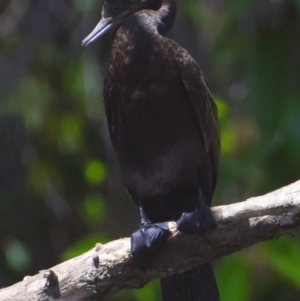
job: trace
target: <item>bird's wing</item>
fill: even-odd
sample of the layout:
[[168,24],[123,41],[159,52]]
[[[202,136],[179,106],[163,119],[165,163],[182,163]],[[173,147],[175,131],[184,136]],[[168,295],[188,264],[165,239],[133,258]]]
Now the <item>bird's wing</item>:
[[118,115],[117,98],[115,94],[117,93],[117,89],[116,89],[114,80],[115,70],[112,64],[109,65],[105,78],[103,93],[105,108],[106,115],[108,124],[108,128],[110,136],[114,149],[116,149],[116,141],[117,127],[118,123],[117,121]]
[[182,80],[185,87],[189,95],[189,99],[193,107],[197,117],[203,137],[206,150],[209,154],[211,161],[213,173],[213,188],[216,183],[218,169],[220,150],[220,135],[216,104],[214,102],[206,81],[197,64],[187,51],[181,48],[180,64]]

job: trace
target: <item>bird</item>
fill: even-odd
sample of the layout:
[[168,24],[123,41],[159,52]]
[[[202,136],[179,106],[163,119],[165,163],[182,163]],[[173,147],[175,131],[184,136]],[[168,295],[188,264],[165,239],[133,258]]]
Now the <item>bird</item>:
[[[138,265],[143,269],[150,268],[153,256],[159,251],[170,235],[168,221],[176,221],[178,230],[186,236],[216,228],[216,224],[211,213],[210,206],[217,180],[220,151],[220,133],[216,106],[206,80],[196,62],[186,50],[172,39],[165,37],[165,33],[172,28],[176,14],[176,0],[105,0],[102,7],[101,19],[94,29],[82,42],[82,48],[86,47],[100,38],[108,31],[113,31],[110,59],[103,86],[103,96],[110,138],[121,168],[122,179],[128,193],[139,208],[141,220],[140,228],[131,235],[131,252]],[[216,301],[220,299],[216,281],[210,264],[203,264],[181,274],[175,274],[161,280],[163,301]]]

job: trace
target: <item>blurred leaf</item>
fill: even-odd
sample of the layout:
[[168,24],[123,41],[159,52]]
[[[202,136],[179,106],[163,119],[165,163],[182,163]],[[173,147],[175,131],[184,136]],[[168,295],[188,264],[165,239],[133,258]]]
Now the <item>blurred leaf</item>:
[[29,267],[31,263],[30,253],[24,244],[14,238],[9,237],[5,240],[3,244],[4,250],[5,255],[7,264],[14,270],[19,272],[23,272],[27,270]]
[[135,290],[134,293],[138,300],[143,301],[151,301],[160,299],[157,297],[160,296],[160,280],[156,280],[149,283],[144,287],[140,289]]
[[251,270],[249,265],[243,258],[240,254],[234,254],[222,259],[218,264],[217,275],[217,281],[222,301],[234,301],[232,300],[245,301],[250,300],[250,274]]
[[40,131],[43,125],[44,119],[46,113],[49,100],[51,98],[52,92],[49,86],[43,80],[28,76],[23,78],[19,90],[15,94],[11,95],[9,99],[5,102],[0,102],[0,108],[2,115],[3,113],[10,114],[20,116],[23,118],[25,125],[27,131],[32,132]]
[[260,127],[263,138],[269,137],[282,122],[283,113],[288,93],[287,89],[289,80],[288,69],[288,51],[287,34],[284,27],[275,28],[270,26],[262,29],[255,37],[249,51],[248,71],[249,81],[249,93],[251,112],[256,119]]
[[243,18],[244,15],[248,14],[251,8],[255,3],[251,0],[233,0],[229,1],[229,9],[228,13],[227,18],[228,19],[233,21],[234,20]]
[[216,38],[215,49],[215,54],[219,60],[225,61],[229,61],[234,64],[238,61],[240,55],[243,55],[243,48],[247,45],[245,41],[246,37],[242,32],[238,32],[241,27],[241,23],[247,21],[250,15],[254,5],[254,1],[250,0],[231,0],[228,4],[226,16]]
[[[74,3],[74,4],[76,8],[77,9],[83,11],[87,11],[91,10],[95,6],[96,0],[91,0],[85,1],[79,0],[75,0]],[[100,20],[100,15],[99,18]]]
[[300,244],[298,240],[284,237],[283,237],[278,240],[267,243],[265,247],[265,252],[266,256],[265,257],[268,262],[275,271],[280,275],[285,278],[296,286],[300,289],[300,278],[299,274],[300,268]]
[[230,154],[234,151],[236,143],[236,133],[229,127],[223,127],[222,131],[221,132],[221,151],[222,155],[226,155]]
[[230,121],[229,110],[228,104],[220,98],[214,95],[214,99],[218,109],[218,116],[220,125],[221,135],[221,154],[223,155],[227,155],[233,153],[235,149],[236,145],[236,138],[237,134]]
[[104,219],[106,211],[105,201],[104,200],[101,195],[95,193],[91,193],[84,199],[83,206],[84,219],[91,223],[98,222]]
[[84,85],[83,70],[82,61],[78,61],[76,64],[73,62],[69,65],[67,69],[65,69],[64,76],[63,81],[64,79],[64,85],[66,90],[70,92],[75,97],[80,100],[82,100],[84,96]]
[[106,176],[106,168],[104,164],[101,161],[97,160],[92,160],[87,166],[85,170],[85,175],[87,182],[93,185],[98,185],[102,183],[105,180]]
[[219,97],[215,96],[214,95],[214,100],[217,106],[218,112],[218,117],[220,121],[220,122],[227,121],[228,121],[229,115],[228,117],[229,109],[227,103]]
[[39,60],[39,65],[43,65],[46,66],[50,63],[48,62],[52,62],[52,65],[55,61],[55,60],[59,58],[59,56],[57,56],[57,52],[59,51],[56,44],[50,42],[52,41],[46,41],[45,40],[44,43],[39,44],[38,51],[39,54],[42,54],[36,58]]
[[[189,21],[196,22],[194,23],[199,23],[200,19],[199,17],[201,10],[201,5],[199,1],[187,0],[186,0],[184,4],[185,5],[181,5],[181,9],[183,10]],[[182,4],[181,2],[180,4]]]
[[82,147],[83,141],[82,128],[81,121],[80,119],[73,116],[65,116],[61,121],[61,132],[59,140],[59,145],[62,150],[66,152],[75,152],[81,149]]

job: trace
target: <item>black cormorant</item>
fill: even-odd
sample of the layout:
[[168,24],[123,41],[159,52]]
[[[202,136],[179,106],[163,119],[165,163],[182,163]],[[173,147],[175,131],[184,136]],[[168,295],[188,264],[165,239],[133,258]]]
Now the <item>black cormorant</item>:
[[[115,30],[112,46],[110,63],[106,74],[103,93],[110,136],[121,167],[122,178],[129,194],[139,207],[141,216],[141,228],[131,236],[131,247],[134,258],[143,269],[150,265],[152,256],[168,238],[169,234],[166,222],[172,220],[177,221],[178,229],[184,234],[192,234],[216,227],[209,208],[217,178],[220,145],[219,140],[219,130],[216,107],[206,82],[197,64],[187,51],[172,40],[162,35],[172,27],[176,12],[176,0],[104,0],[101,20],[92,33],[81,43],[85,47],[111,29]],[[218,290],[210,264],[205,264],[184,273],[171,276],[161,281],[164,301],[219,301]]]

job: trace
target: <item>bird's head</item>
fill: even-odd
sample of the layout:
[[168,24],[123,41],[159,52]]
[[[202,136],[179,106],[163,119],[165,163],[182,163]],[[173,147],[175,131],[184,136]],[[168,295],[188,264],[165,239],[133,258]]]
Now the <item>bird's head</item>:
[[162,0],[105,0],[102,7],[101,20],[94,29],[82,42],[82,47],[84,48],[102,36],[107,32],[112,29],[116,28],[121,25],[125,18],[137,11],[144,9],[157,9],[160,7]]

